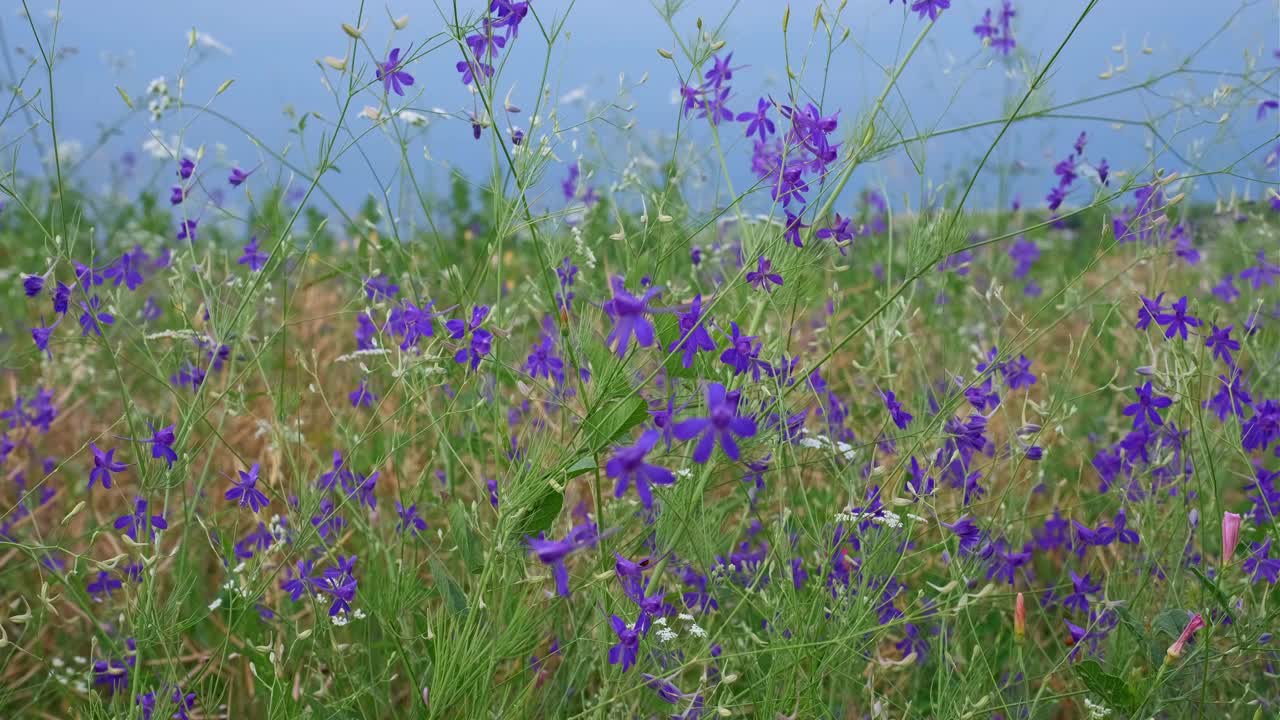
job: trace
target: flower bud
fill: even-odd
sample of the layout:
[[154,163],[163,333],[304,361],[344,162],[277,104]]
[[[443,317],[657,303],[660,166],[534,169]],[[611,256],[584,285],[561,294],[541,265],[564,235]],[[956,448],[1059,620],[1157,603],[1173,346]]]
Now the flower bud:
[[353,39],[360,39],[362,35],[362,29],[353,26],[347,23],[342,23],[341,27],[344,33],[349,37]]
[[1181,657],[1185,645],[1196,631],[1206,625],[1202,617],[1198,612],[1190,619],[1177,640],[1168,648],[1167,652],[1166,663],[1175,660]]
[[1014,628],[1015,638],[1020,641],[1025,636],[1026,622],[1026,613],[1024,596],[1022,592],[1018,592],[1016,596],[1014,616]]
[[1225,567],[1229,565],[1233,557],[1239,538],[1241,517],[1238,513],[1224,512],[1222,527],[1222,566]]

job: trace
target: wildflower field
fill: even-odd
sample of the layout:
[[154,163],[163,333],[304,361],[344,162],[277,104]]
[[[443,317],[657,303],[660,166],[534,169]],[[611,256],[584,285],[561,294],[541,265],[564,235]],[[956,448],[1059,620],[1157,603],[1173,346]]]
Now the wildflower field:
[[[271,68],[238,62],[235,26],[109,40],[118,51],[143,42],[161,67],[78,51],[111,35],[80,20],[92,4],[20,1],[0,24],[0,718],[1095,718],[1280,718],[1280,708],[1280,244],[1280,3],[1130,0],[684,1],[459,0],[450,4],[322,2],[323,30],[297,31],[324,54],[275,53]],[[117,64],[103,100],[78,84],[96,62]],[[321,100],[305,108],[257,72],[282,74]],[[619,53],[562,59],[580,42],[612,44]],[[573,88],[557,79],[584,67],[605,80]],[[242,92],[270,93],[243,113]]]

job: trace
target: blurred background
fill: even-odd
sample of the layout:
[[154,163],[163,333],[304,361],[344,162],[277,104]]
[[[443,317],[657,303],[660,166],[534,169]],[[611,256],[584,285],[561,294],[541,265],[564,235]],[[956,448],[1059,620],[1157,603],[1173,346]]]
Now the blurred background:
[[[234,125],[189,111],[169,112],[156,122],[145,110],[147,84],[162,75],[176,96],[179,72],[185,77],[185,99],[204,104],[226,79],[235,83],[210,106],[304,168],[315,160],[316,126],[301,137],[291,131],[308,110],[332,119],[339,113],[316,60],[347,52],[341,22],[357,24],[359,1],[235,0],[177,5],[157,0],[121,2],[62,3],[56,45],[64,54],[54,77],[61,142],[78,178],[95,187],[148,182],[146,140],[181,136],[186,147],[224,145],[223,160],[249,169],[268,157]],[[1213,171],[1252,151],[1249,174],[1276,172],[1263,166],[1266,142],[1278,130],[1280,112],[1256,119],[1257,102],[1280,95],[1280,87],[1250,87],[1232,74],[1279,63],[1280,23],[1275,0],[1240,3],[1181,0],[1112,0],[1102,2],[1081,26],[1053,68],[1042,104],[1059,104],[1137,85],[1178,68],[1189,54],[1197,53],[1185,70],[1139,90],[1072,107],[1073,119],[1032,121],[1017,125],[991,162],[1016,176],[1005,194],[998,193],[995,173],[978,185],[975,204],[991,205],[1017,194],[1027,207],[1043,207],[1052,167],[1083,129],[1091,135],[1087,156],[1121,170],[1140,167],[1158,153],[1157,166],[1187,171],[1192,163]],[[677,128],[679,75],[655,50],[678,47],[671,28],[650,2],[534,0],[533,9],[544,28],[564,20],[564,31],[549,54],[549,91],[563,131],[553,149],[565,168],[580,155],[596,186],[607,186],[638,155],[655,155]],[[1087,3],[1081,0],[1019,2],[1013,26],[1018,48],[1005,58],[973,33],[988,8],[999,13],[999,0],[952,0],[889,100],[890,116],[905,138],[1001,117],[1024,92],[1029,77],[1048,60]],[[454,169],[476,182],[492,167],[491,143],[473,140],[466,117],[475,105],[454,67],[461,54],[443,32],[451,4],[393,3],[364,6],[365,36],[374,51],[443,44],[406,68],[418,81],[394,106],[425,114],[429,127],[413,129],[407,155],[438,194]],[[903,55],[923,25],[900,2],[852,0],[840,16],[850,36],[828,59],[825,36],[813,33],[814,2],[792,3],[789,39],[790,66],[800,77],[799,88],[829,114],[837,112],[847,133],[885,84],[885,69]],[[762,94],[787,102],[782,20],[784,4],[775,0],[706,0],[682,4],[672,23],[683,39],[695,37],[697,17],[724,39],[737,67],[729,106],[735,113],[752,109]],[[881,186],[916,205],[975,165],[999,129],[998,124],[934,139],[860,169],[849,187]],[[374,133],[359,142],[364,158],[347,158],[324,184],[342,202],[357,205],[376,187],[394,184],[399,149]],[[513,122],[526,129],[549,50],[536,22],[530,22],[509,50],[498,93],[525,110]],[[35,45],[21,5],[1,16],[7,85],[29,72]],[[735,181],[749,185],[751,145],[737,123],[723,133]],[[360,130],[371,124],[358,113],[381,102],[381,86],[373,82],[353,103],[346,122]],[[59,5],[47,0],[30,0],[31,21],[48,40]],[[21,171],[39,173],[44,161],[34,143],[8,146]],[[32,125],[18,113],[0,128],[5,143],[11,143]],[[707,144],[708,128],[697,123],[682,130],[685,140]],[[1220,178],[1195,188],[1205,198],[1231,191]],[[551,204],[563,169],[551,168],[542,197]],[[1233,84],[1232,102],[1214,106],[1214,89]],[[611,101],[632,109],[604,111],[602,119],[580,125]],[[458,2],[461,17],[474,17],[483,3]],[[410,24],[393,35],[390,17],[406,15]],[[129,112],[116,87],[128,91],[138,110]],[[372,80],[372,57],[354,59]],[[189,52],[187,38],[194,27],[201,41]],[[1153,121],[1160,138],[1140,124]],[[1233,116],[1219,125],[1228,103]],[[677,52],[681,73],[689,66]],[[1204,43],[1212,28],[1224,29]]]

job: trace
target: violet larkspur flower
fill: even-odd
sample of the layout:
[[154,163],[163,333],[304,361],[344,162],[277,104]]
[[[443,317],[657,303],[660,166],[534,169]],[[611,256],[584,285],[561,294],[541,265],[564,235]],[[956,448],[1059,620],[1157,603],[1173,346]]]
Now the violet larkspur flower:
[[767,363],[759,359],[761,344],[757,336],[747,336],[742,334],[736,322],[731,322],[730,346],[720,355],[721,362],[733,368],[735,375],[740,375],[746,372],[750,371],[755,382],[760,382],[762,369],[765,374],[772,375],[772,367]]
[[1220,359],[1230,366],[1234,365],[1231,353],[1240,350],[1241,346],[1239,342],[1229,337],[1234,325],[1229,325],[1224,328],[1219,328],[1215,323],[1210,333],[1206,336],[1205,347],[1212,348],[1214,359]]
[[156,431],[153,427],[153,436],[144,442],[152,446],[151,453],[152,458],[165,460],[170,469],[178,456],[172,447],[175,441],[174,424]]
[[1240,292],[1234,285],[1234,274],[1227,274],[1221,281],[1212,288],[1212,294],[1224,303],[1231,304],[1240,296]]
[[114,459],[115,448],[104,451],[91,442],[89,446],[94,457],[94,466],[89,475],[88,488],[92,488],[95,481],[99,481],[103,488],[110,489],[112,485],[111,474],[123,472],[128,465]]
[[882,396],[886,409],[890,412],[892,420],[899,429],[905,430],[914,417],[911,414],[905,411],[897,400],[894,391],[883,391]]
[[82,336],[87,336],[91,331],[97,335],[102,336],[101,325],[111,326],[115,319],[113,315],[101,309],[101,300],[96,294],[87,302],[81,300],[80,304],[83,311],[79,318],[79,322],[82,328]]
[[66,313],[69,307],[69,303],[71,290],[71,286],[58,282],[53,294],[53,306],[55,313],[62,315]]
[[639,646],[639,633],[634,626],[629,625],[621,618],[616,615],[611,615],[610,624],[615,634],[618,638],[618,642],[609,649],[608,660],[611,665],[620,664],[623,673],[636,663]]
[[246,172],[237,166],[231,169],[228,178],[228,182],[232,187],[237,187],[247,180],[253,171]]
[[810,227],[802,222],[802,215],[793,214],[790,210],[786,210],[786,221],[785,225],[784,238],[790,241],[798,248],[802,248],[801,230]]
[[846,247],[853,240],[854,232],[849,229],[851,219],[836,213],[835,217],[830,227],[823,228],[817,231],[816,237],[822,239],[832,239],[840,251],[842,255],[846,254]]
[[454,357],[455,362],[462,364],[469,364],[470,370],[474,372],[478,367],[483,357],[491,351],[492,332],[480,326],[490,312],[488,306],[474,306],[469,324],[461,319],[451,319],[446,322],[446,327],[450,333],[450,337],[457,340],[469,335],[469,341],[468,345],[458,349]]
[[107,571],[100,570],[97,574],[96,578],[87,584],[86,589],[88,593],[96,598],[100,598],[104,595],[107,599],[111,597],[111,591],[122,587],[122,582],[114,577]]
[[349,393],[348,397],[353,408],[367,407],[371,407],[379,400],[379,396],[367,388],[367,378],[362,378],[359,383],[356,389]]
[[117,530],[125,530],[125,534],[136,542],[140,530],[147,530],[151,541],[155,541],[155,532],[157,528],[163,530],[169,528],[165,519],[162,514],[148,515],[148,503],[144,498],[135,498],[134,511],[130,514],[123,515],[115,520],[113,526]]
[[376,73],[377,79],[381,80],[384,86],[384,92],[389,93],[393,92],[400,96],[404,95],[403,86],[412,86],[415,78],[403,69],[400,58],[401,48],[392,49],[385,62],[378,64]]
[[238,471],[239,480],[233,481],[233,487],[226,492],[225,499],[237,502],[242,507],[248,506],[255,515],[262,507],[266,507],[270,502],[269,498],[256,487],[259,477],[259,464],[254,462],[249,471]]
[[1201,321],[1187,313],[1188,300],[1187,296],[1183,296],[1172,305],[1170,313],[1161,313],[1155,317],[1157,323],[1162,326],[1168,326],[1165,332],[1165,337],[1170,340],[1175,334],[1180,336],[1184,340],[1188,339],[1188,328],[1198,327]]
[[621,277],[615,275],[611,280],[613,296],[610,300],[604,303],[603,308],[614,322],[606,338],[606,345],[614,350],[619,357],[625,356],[633,336],[640,347],[650,347],[655,343],[654,326],[644,315],[655,312],[649,306],[650,301],[662,292],[657,286],[648,288],[642,296],[638,298],[628,292]]
[[179,230],[176,236],[176,240],[186,240],[193,242],[197,239],[198,219],[190,218],[182,221],[179,226]]
[[1155,395],[1151,383],[1148,382],[1141,386],[1137,386],[1133,389],[1139,400],[1123,409],[1123,414],[1134,418],[1133,427],[1138,428],[1150,423],[1156,425],[1163,425],[1163,420],[1157,411],[1171,406],[1173,402],[1171,398]]
[[551,569],[558,594],[563,597],[569,597],[571,593],[568,582],[568,573],[563,560],[571,553],[594,544],[598,538],[593,526],[589,524],[575,527],[563,540],[548,540],[541,532],[537,538],[531,537],[526,538],[531,553]]
[[668,352],[682,350],[682,365],[687,369],[692,367],[694,358],[699,351],[715,351],[716,345],[706,329],[702,313],[702,297],[700,293],[694,298],[688,311],[680,315],[679,322],[679,337],[669,345]]
[[745,136],[749,138],[754,134],[758,134],[761,141],[767,140],[769,135],[776,133],[775,123],[766,116],[771,105],[764,97],[758,99],[757,110],[739,113],[735,119],[739,122],[748,122]]
[[918,13],[920,19],[922,19],[927,15],[931,21],[936,20],[941,11],[951,7],[950,0],[915,0],[911,6],[911,10]]
[[405,508],[399,501],[395,502],[398,519],[397,532],[403,533],[408,529],[415,537],[427,529],[427,523],[417,514],[416,504],[412,504]]
[[646,431],[635,445],[618,449],[606,464],[607,477],[616,480],[615,497],[622,498],[634,480],[637,494],[646,509],[652,509],[653,500],[650,488],[650,484],[667,485],[674,483],[674,474],[665,468],[645,462],[645,457],[653,448],[660,438],[660,432],[651,429]]
[[718,440],[726,455],[733,460],[738,460],[740,455],[735,436],[743,438],[753,437],[757,431],[757,425],[753,418],[738,415],[738,392],[728,393],[722,384],[710,383],[706,392],[708,417],[688,419],[677,423],[673,429],[674,436],[683,442],[701,436],[693,455],[695,462],[702,464],[707,463]]
[[761,255],[757,260],[756,270],[746,273],[746,281],[756,290],[772,291],[773,285],[780,286],[784,285],[782,275],[771,272],[772,266],[771,261]]
[[34,297],[40,293],[44,285],[44,278],[38,275],[30,274],[24,277],[23,282],[23,286],[26,297]]
[[243,249],[243,254],[238,260],[238,264],[249,266],[251,271],[256,272],[261,270],[269,259],[269,254],[260,251],[258,238],[254,235]]
[[1144,296],[1140,296],[1141,302],[1141,307],[1139,308],[1137,321],[1135,325],[1135,329],[1144,330],[1155,320],[1164,313],[1162,301],[1164,293],[1162,292],[1153,299]]
[[49,344],[58,324],[62,321],[60,317],[59,319],[49,326],[37,326],[30,329],[32,339],[38,350],[46,353],[51,360],[52,355]]

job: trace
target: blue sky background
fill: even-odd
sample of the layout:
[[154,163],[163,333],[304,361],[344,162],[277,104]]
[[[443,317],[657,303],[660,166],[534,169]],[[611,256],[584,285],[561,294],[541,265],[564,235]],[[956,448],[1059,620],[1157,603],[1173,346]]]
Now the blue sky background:
[[[103,126],[124,120],[118,136],[81,166],[81,178],[102,185],[123,151],[139,149],[153,127],[167,136],[182,130],[185,118],[173,114],[154,125],[144,112],[129,116],[114,86],[124,87],[141,107],[147,81],[164,74],[172,86],[186,54],[186,33],[194,26],[231,48],[229,56],[214,52],[185,74],[188,99],[205,100],[223,80],[235,79],[233,87],[213,104],[278,150],[291,144],[290,157],[304,162],[284,107],[335,115],[333,101],[321,83],[316,58],[345,54],[346,39],[338,24],[355,19],[358,2],[342,0],[233,0],[178,4],[156,0],[114,0],[107,2],[64,2],[59,44],[79,51],[60,65],[55,78],[61,136],[91,146]],[[1074,110],[1137,120],[1172,107],[1174,97],[1202,98],[1224,79],[1212,72],[1244,70],[1245,52],[1253,53],[1261,67],[1275,67],[1280,24],[1276,0],[1246,3],[1187,0],[1103,0],[1061,56],[1050,80],[1051,98],[1056,103],[1120,88],[1172,68],[1236,12],[1238,20],[1199,55],[1192,68],[1207,72],[1168,79],[1153,93],[1133,93]],[[676,129],[676,108],[670,96],[679,81],[654,49],[675,47],[670,31],[646,1],[579,0],[568,14],[567,35],[554,49],[549,74],[553,99],[583,87],[587,98],[605,102],[614,96],[620,71],[633,80],[648,72],[648,84],[631,94],[632,118],[637,128],[624,137],[604,124],[562,135],[555,152],[568,161],[580,153],[597,166],[596,185],[608,185],[640,144]],[[994,2],[953,0],[891,99],[892,116],[925,131],[999,117],[1008,94],[1021,88],[991,50],[982,48],[970,29]],[[825,109],[840,111],[845,131],[870,104],[885,82],[877,63],[892,64],[922,26],[899,2],[852,0],[842,18],[851,28],[850,40],[832,59]],[[712,27],[728,15],[722,35],[741,68],[735,76],[733,110],[746,110],[762,94],[786,95],[781,29],[782,2],[744,0],[735,7],[724,0],[692,0],[675,21],[688,38],[699,15]],[[1032,172],[1017,183],[1026,204],[1042,206],[1053,161],[1067,153],[1078,130],[1090,131],[1089,158],[1107,157],[1113,168],[1134,168],[1147,160],[1145,130],[1082,121],[1038,121],[1021,125],[1001,148],[999,160],[1024,162]],[[1201,153],[1204,166],[1217,168],[1277,133],[1280,113],[1256,122],[1252,110],[1265,95],[1280,96],[1280,87],[1238,88],[1247,101],[1223,127],[1202,125],[1221,116],[1223,107],[1179,111],[1159,123],[1183,154]],[[953,180],[952,169],[972,167],[996,133],[993,128],[933,140],[927,145],[924,180],[901,153],[861,170],[852,185],[879,183],[919,198],[926,184]],[[411,143],[409,156],[437,190],[451,167],[482,177],[491,163],[489,143],[472,141],[466,122],[442,119]],[[1049,57],[1085,4],[1084,0],[1022,0],[1015,26],[1020,50],[1033,65]],[[411,107],[469,111],[472,101],[453,68],[458,52],[451,48],[425,56],[407,69],[417,78]],[[325,186],[353,206],[378,184],[393,177],[397,161],[394,144],[375,132],[360,143],[369,160],[348,159]],[[531,110],[546,46],[530,19],[512,47],[500,93],[514,85],[513,103]],[[240,132],[210,118],[186,124],[187,145],[224,143],[228,159],[250,167],[263,156]],[[391,14],[410,14],[410,26],[395,36],[395,45],[416,44],[444,27],[435,4],[392,2]],[[19,73],[33,44],[25,19],[9,11],[0,20]],[[790,39],[795,67],[809,42],[814,2],[793,2]],[[369,5],[366,36],[380,53],[391,40],[387,7]],[[737,139],[728,149],[735,183],[749,183],[749,144]],[[812,46],[804,89],[818,92],[824,54]],[[560,0],[533,0],[544,22],[563,15],[571,3]],[[1128,71],[1104,82],[1097,74],[1125,59],[1111,47],[1124,41],[1128,49]],[[369,92],[356,101],[347,122],[356,129],[369,127],[356,113],[378,99]],[[560,106],[562,127],[584,114],[581,102]],[[996,175],[980,183],[979,202],[990,205],[995,197]],[[49,0],[31,2],[39,26],[48,29]],[[20,166],[38,168],[35,151],[24,146]],[[687,136],[705,145],[710,136],[704,126]],[[478,13],[483,3],[459,0],[460,9]],[[586,147],[593,129],[605,156]],[[0,134],[10,140],[19,129],[13,121]],[[1166,156],[1159,165],[1181,170],[1176,159]],[[545,187],[552,188],[564,169],[556,168]],[[740,139],[740,125],[725,133]],[[1252,167],[1260,173],[1261,152]]]

